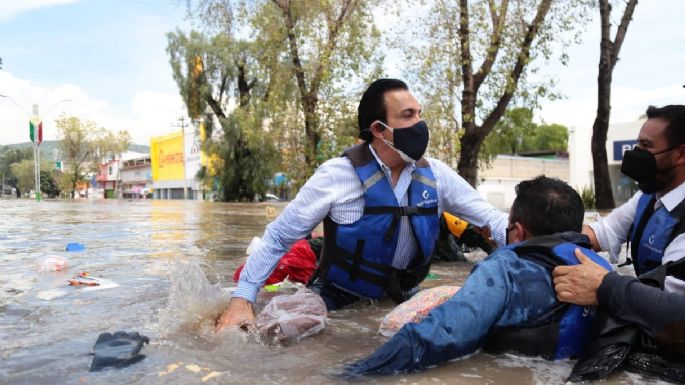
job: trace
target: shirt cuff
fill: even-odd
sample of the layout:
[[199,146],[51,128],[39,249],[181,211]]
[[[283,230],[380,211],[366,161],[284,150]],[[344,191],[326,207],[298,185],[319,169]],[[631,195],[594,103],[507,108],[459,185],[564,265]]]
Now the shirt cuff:
[[239,281],[236,290],[233,292],[232,297],[236,297],[244,299],[254,304],[256,300],[257,295],[259,291],[259,287],[244,281]]

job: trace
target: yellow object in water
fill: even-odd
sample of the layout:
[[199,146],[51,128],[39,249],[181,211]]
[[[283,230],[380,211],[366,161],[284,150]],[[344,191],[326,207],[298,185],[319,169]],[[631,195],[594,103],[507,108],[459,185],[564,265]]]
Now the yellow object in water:
[[273,217],[277,216],[277,212],[275,208],[271,206],[267,206],[266,209],[266,216],[269,217]]
[[160,372],[159,371],[158,376],[161,377],[170,373],[177,369],[180,366],[177,364],[171,364],[167,365],[167,370],[162,372]]
[[451,233],[457,237],[461,237],[465,229],[468,227],[469,223],[457,217],[446,212],[444,212],[443,215],[445,219],[448,228]]
[[202,378],[202,382],[205,382],[210,379],[217,376],[221,375],[221,372],[213,371],[211,372]]

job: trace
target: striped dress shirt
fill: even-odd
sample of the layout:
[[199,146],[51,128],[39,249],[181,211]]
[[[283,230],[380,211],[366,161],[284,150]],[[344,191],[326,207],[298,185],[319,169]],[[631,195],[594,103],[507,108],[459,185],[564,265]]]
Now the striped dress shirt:
[[[329,160],[322,164],[300,190],[295,199],[286,206],[281,215],[268,225],[260,243],[248,258],[233,296],[254,302],[260,288],[275,268],[279,260],[296,241],[302,239],[307,235],[328,216],[337,224],[349,224],[361,219],[364,207],[364,192],[360,181],[349,159],[345,157],[337,157]],[[495,242],[499,245],[505,244],[505,230],[508,220],[507,214],[496,209],[482,198],[477,191],[446,164],[436,159],[426,158],[436,179],[439,213],[447,211],[477,226],[490,226]],[[398,242],[392,265],[399,269],[405,268],[416,254],[418,247],[408,217],[403,216],[400,221]],[[400,205],[407,205],[409,188],[415,164],[408,164],[402,171],[394,190],[395,196]],[[371,146],[369,146],[376,160],[381,167],[392,187],[391,171],[378,157]]]

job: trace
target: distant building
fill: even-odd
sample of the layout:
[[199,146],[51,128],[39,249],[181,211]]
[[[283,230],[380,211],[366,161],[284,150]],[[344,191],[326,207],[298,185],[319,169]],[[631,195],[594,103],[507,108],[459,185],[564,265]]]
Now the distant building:
[[482,196],[495,207],[507,210],[511,207],[515,198],[515,186],[520,182],[543,174],[549,177],[554,177],[569,182],[569,160],[566,154],[557,154],[553,152],[544,152],[525,156],[498,155],[493,161],[489,168],[479,170],[479,176],[480,180],[477,189]]
[[150,144],[151,154],[151,165],[152,185],[155,199],[189,199],[200,200],[209,198],[207,193],[204,189],[201,181],[195,177],[206,162],[205,155],[201,152],[200,141],[200,134],[198,130],[190,129],[152,138]]
[[101,164],[96,179],[97,184],[94,198],[116,199],[117,195],[116,192],[118,177],[119,162],[116,160],[111,160]]
[[147,156],[130,159],[123,162],[120,169],[122,197],[128,199],[151,198],[152,196],[151,156]]
[[[606,149],[613,195],[617,206],[627,201],[638,189],[637,184],[629,178],[619,172],[624,152],[634,147],[637,143],[637,137],[645,120],[631,122],[610,124],[607,134]],[[594,181],[593,162],[591,150],[591,144],[592,126],[587,128],[570,130],[569,137],[570,183],[574,188],[589,187],[594,188]]]
[[95,175],[95,183],[93,186],[93,191],[89,194],[92,198],[99,199],[111,199],[122,198],[123,194],[121,190],[121,163],[131,159],[134,159],[144,157],[150,157],[146,154],[130,151],[129,151],[118,157],[114,157],[100,164],[99,170],[97,175]]

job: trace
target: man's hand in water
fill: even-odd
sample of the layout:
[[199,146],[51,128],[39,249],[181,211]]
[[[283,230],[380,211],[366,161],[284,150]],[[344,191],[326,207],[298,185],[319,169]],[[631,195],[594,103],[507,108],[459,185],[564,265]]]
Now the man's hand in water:
[[599,265],[595,263],[578,249],[575,249],[575,254],[581,263],[577,265],[569,266],[557,266],[553,271],[553,279],[557,296],[560,301],[573,303],[579,305],[597,305],[597,298],[596,293],[604,278],[608,271]]
[[253,332],[256,331],[255,316],[251,303],[244,299],[235,297],[231,299],[227,308],[218,318],[216,322],[216,331],[218,332],[227,327],[235,326],[239,327],[245,331]]

